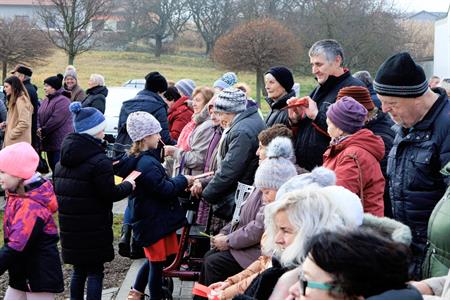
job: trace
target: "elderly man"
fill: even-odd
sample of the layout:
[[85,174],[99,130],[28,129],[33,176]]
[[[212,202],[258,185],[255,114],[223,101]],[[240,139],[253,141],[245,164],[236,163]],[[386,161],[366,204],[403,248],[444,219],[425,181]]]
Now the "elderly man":
[[[320,40],[313,45],[309,51],[309,55],[312,68],[312,72],[315,76],[319,84],[310,94],[307,98],[309,102],[308,107],[289,109],[289,118],[292,125],[298,127],[295,148],[297,163],[300,167],[311,170],[316,166],[322,165],[323,155],[330,142],[330,139],[327,133],[326,112],[329,106],[334,103],[339,90],[344,87],[349,86],[365,86],[361,81],[353,77],[348,69],[343,67],[344,59],[344,54],[341,46],[336,40]],[[288,104],[293,101],[289,99]]]
[[427,238],[427,226],[432,210],[443,195],[450,180],[439,172],[450,159],[450,104],[446,94],[438,89],[437,93],[430,90],[423,69],[415,63],[408,53],[404,52],[388,58],[380,67],[374,81],[374,88],[382,103],[383,111],[389,114],[396,124],[394,128],[396,135],[392,148],[389,154],[387,171],[394,218],[409,226],[412,231],[413,239],[412,248],[414,256],[414,273],[416,277],[420,277],[420,268],[424,258],[425,249]]
[[30,100],[33,106],[32,125],[32,145],[37,151],[39,148],[39,140],[36,133],[37,131],[37,112],[39,108],[40,104],[37,93],[37,87],[31,83],[31,77],[33,73],[30,67],[24,65],[18,64],[15,68],[11,73],[12,75],[16,76],[21,80],[25,87],[30,97]]

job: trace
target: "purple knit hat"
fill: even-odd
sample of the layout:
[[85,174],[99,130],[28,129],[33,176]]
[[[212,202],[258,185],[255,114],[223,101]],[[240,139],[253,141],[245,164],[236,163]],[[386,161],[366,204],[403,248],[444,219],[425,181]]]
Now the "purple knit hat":
[[362,128],[364,125],[368,111],[365,107],[354,99],[348,96],[344,96],[337,101],[329,107],[326,114],[333,124],[340,129],[347,133],[352,134]]

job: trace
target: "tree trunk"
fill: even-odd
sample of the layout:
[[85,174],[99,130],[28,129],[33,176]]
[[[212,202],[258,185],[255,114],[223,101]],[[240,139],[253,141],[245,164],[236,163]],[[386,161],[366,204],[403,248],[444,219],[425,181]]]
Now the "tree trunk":
[[3,61],[2,66],[2,82],[4,82],[6,78],[7,74],[7,61]]
[[75,54],[71,53],[69,53],[68,58],[68,65],[72,65],[74,64]]
[[213,42],[211,41],[206,41],[206,47],[205,56],[209,57],[210,56],[213,49]]
[[256,73],[256,100],[258,104],[259,108],[260,107],[261,101],[261,95],[262,83],[261,79],[262,77],[262,72],[260,68],[257,68]]
[[162,38],[159,36],[158,35],[155,39],[155,53],[154,51],[155,57],[159,58],[161,56],[162,48]]

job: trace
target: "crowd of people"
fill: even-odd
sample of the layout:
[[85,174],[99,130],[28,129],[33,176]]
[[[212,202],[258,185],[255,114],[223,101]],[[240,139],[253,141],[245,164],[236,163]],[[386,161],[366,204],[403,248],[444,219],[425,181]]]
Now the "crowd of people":
[[[309,49],[311,67],[318,84],[308,96],[299,97],[292,71],[284,66],[271,66],[264,75],[269,110],[265,117],[249,93],[249,87],[233,72],[228,72],[209,86],[197,86],[191,78],[170,82],[156,70],[145,75],[145,87],[134,98],[123,102],[114,149],[127,149],[111,154],[104,139],[106,124],[104,113],[108,92],[103,75],[91,74],[86,92],[79,85],[76,68],[67,66],[65,73],[44,79],[45,99],[39,102],[35,86],[31,82],[32,68],[19,64],[4,82],[7,103],[0,103],[1,128],[3,132],[3,148],[0,152],[0,183],[6,194],[4,221],[4,245],[0,250],[0,273],[9,272],[9,285],[4,299],[53,299],[65,289],[61,263],[72,265],[70,300],[101,299],[104,264],[114,259],[112,220],[112,203],[128,197],[118,249],[120,255],[132,258],[146,258],[128,295],[128,300],[144,299],[147,286],[152,300],[163,299],[163,269],[178,251],[177,230],[186,223],[186,211],[182,204],[187,197],[197,205],[194,223],[210,235],[210,249],[204,255],[198,282],[209,287],[208,299],[412,299],[450,299],[450,198],[450,120],[449,85],[435,77],[428,81],[422,68],[405,51],[391,56],[380,66],[374,79],[367,70],[352,74],[345,66],[344,50],[336,40],[319,40]],[[52,172],[50,177],[41,174],[46,162]],[[244,186],[249,195],[236,197]],[[118,185],[116,175],[125,179]],[[61,244],[61,257],[57,245],[59,240]]]

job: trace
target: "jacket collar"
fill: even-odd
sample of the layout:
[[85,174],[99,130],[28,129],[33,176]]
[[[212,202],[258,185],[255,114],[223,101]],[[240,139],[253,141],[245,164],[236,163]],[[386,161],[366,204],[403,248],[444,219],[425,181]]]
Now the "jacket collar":
[[252,115],[253,114],[257,113],[258,110],[257,107],[252,107],[248,108],[244,111],[240,113],[237,115],[236,116],[231,125],[229,128],[228,132],[237,124],[242,120]]
[[272,99],[267,97],[266,100],[266,101],[272,109],[280,109],[286,106],[287,106],[287,100],[291,99],[290,98],[295,96],[295,91],[292,89],[291,91],[276,101],[275,101]]
[[351,72],[347,69],[344,69],[344,73],[340,76],[338,77],[331,75],[328,78],[323,84],[319,84],[320,89],[327,90],[331,90],[336,87],[336,85],[343,81],[351,76]]

